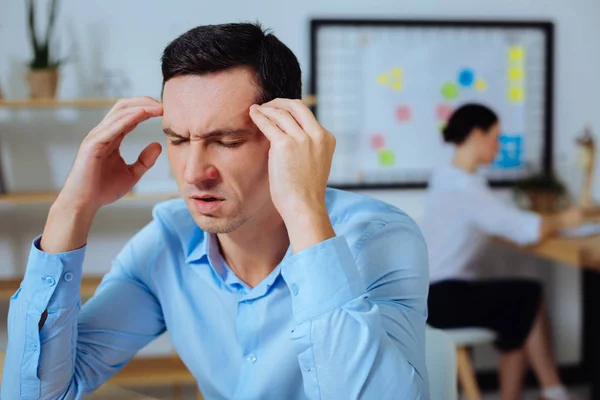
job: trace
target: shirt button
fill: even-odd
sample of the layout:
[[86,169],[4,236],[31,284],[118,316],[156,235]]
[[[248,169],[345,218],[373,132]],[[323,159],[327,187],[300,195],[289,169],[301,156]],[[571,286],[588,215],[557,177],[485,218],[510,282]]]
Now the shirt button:
[[292,292],[293,296],[296,296],[297,295],[299,290],[297,285],[296,284],[292,284],[290,288],[291,290],[291,294]]
[[55,283],[55,279],[50,276],[45,276],[47,277],[42,278],[46,283],[49,286],[54,286],[56,282]]
[[257,361],[257,357],[253,354],[249,354],[246,358],[246,361],[252,364],[253,364]]
[[73,274],[70,272],[66,272],[64,275],[64,279],[66,282],[70,282],[73,278]]
[[304,369],[305,372],[309,372],[311,371],[311,367],[308,365],[304,365],[303,369]]

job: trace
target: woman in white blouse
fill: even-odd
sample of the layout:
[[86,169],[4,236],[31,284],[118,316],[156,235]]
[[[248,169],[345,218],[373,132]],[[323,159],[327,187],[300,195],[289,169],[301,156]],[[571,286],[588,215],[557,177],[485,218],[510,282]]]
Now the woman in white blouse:
[[542,289],[538,282],[522,279],[490,280],[479,279],[477,259],[491,237],[500,237],[519,244],[534,243],[561,230],[579,225],[582,217],[578,209],[572,208],[556,215],[546,216],[521,210],[498,199],[482,177],[476,173],[478,167],[492,163],[499,149],[500,123],[495,113],[484,105],[468,104],[456,109],[443,132],[445,141],[457,146],[452,165],[435,171],[430,180],[422,229],[428,246],[430,267],[429,324],[441,328],[476,326],[494,330],[497,334],[496,346],[501,353],[500,370],[501,399],[520,399],[527,362],[531,365],[542,388],[542,400],[571,400],[560,380],[555,362],[551,354],[547,330]]

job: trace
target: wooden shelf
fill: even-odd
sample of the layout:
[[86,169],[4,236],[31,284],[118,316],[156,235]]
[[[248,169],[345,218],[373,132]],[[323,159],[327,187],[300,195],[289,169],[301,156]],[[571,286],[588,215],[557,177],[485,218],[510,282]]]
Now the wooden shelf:
[[[4,279],[0,278],[0,300],[9,300],[17,290],[22,280],[22,277],[14,277],[16,278]],[[102,276],[86,276],[82,278],[81,293],[81,298],[87,298],[92,297],[96,289],[101,282]]]
[[28,99],[22,100],[0,100],[0,108],[23,109],[50,108],[109,108],[113,106],[118,99],[101,99],[89,98],[87,99],[78,99],[64,100],[56,99],[32,100]]
[[[57,192],[41,192],[37,193],[18,193],[0,194],[0,204],[17,205],[42,204],[50,204],[55,200],[58,194]],[[126,201],[161,201],[179,197],[178,193],[166,193],[129,193],[119,200],[119,202]]]

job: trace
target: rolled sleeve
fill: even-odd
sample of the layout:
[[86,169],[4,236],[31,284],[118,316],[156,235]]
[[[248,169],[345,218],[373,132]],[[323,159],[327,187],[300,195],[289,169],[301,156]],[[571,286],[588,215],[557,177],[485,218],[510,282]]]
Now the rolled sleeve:
[[40,248],[41,235],[32,242],[27,269],[21,285],[19,297],[26,301],[42,308],[65,308],[78,303],[82,276],[82,268],[86,247],[64,253],[50,254],[43,252]]
[[317,317],[340,307],[365,292],[365,286],[362,280],[347,242],[344,237],[338,236],[311,247],[287,259],[282,266],[281,273],[292,295],[292,304],[296,321],[300,323]]
[[541,215],[530,211],[522,210],[511,204],[507,203],[499,198],[487,187],[473,187],[463,194],[461,204],[463,208],[464,215],[479,229],[488,234],[501,237],[513,242],[523,245],[532,244],[538,241],[540,237]]

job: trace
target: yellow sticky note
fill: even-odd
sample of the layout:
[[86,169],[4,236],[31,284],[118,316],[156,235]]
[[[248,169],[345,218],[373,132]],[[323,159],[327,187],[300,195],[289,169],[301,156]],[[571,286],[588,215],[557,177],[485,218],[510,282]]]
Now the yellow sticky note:
[[514,87],[516,88],[510,88],[508,93],[509,101],[515,103],[521,102],[523,101],[525,96],[524,89],[519,87]]
[[514,67],[508,69],[508,76],[510,80],[522,80],[524,76],[524,70],[521,68],[514,68]]
[[401,77],[403,74],[403,70],[400,68],[393,68],[392,71],[392,76],[397,77]]
[[477,91],[482,92],[484,92],[487,88],[487,83],[486,81],[482,79],[478,79],[475,83],[475,87]]
[[399,81],[397,81],[392,84],[392,88],[396,91],[401,91],[403,87],[402,83]]
[[509,49],[509,59],[513,61],[520,61],[524,59],[525,57],[525,48],[522,46],[519,45],[515,46],[511,46]]
[[379,83],[384,85],[388,84],[389,80],[389,77],[385,74],[381,74],[380,76],[379,74],[378,81]]

